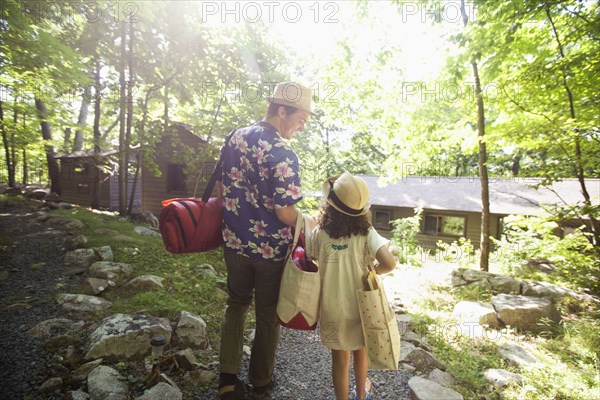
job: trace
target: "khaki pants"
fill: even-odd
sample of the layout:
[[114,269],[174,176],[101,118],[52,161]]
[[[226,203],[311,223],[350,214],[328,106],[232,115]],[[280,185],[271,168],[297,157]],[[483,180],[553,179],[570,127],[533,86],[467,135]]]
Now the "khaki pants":
[[274,262],[252,260],[242,255],[226,252],[225,258],[228,274],[227,284],[229,297],[221,332],[220,363],[220,372],[234,374],[238,374],[241,367],[245,319],[254,294],[255,300],[256,326],[256,333],[252,348],[250,361],[249,376],[250,383],[254,386],[263,386],[269,384],[273,374],[276,350],[279,342],[279,326],[276,314],[276,309],[284,261]]

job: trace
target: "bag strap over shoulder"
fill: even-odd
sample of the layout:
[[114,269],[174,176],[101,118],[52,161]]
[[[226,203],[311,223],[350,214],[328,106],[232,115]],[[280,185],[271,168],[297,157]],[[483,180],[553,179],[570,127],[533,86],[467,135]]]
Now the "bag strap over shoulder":
[[[216,182],[221,172],[222,161],[220,156],[207,185],[203,193],[202,201],[206,203],[210,197],[213,190]],[[226,138],[223,147],[226,147],[236,130],[234,129]]]
[[300,234],[304,227],[304,220],[303,215],[301,210],[297,208],[297,218],[294,230],[295,231],[294,236],[292,247],[293,250],[297,245],[299,238]]

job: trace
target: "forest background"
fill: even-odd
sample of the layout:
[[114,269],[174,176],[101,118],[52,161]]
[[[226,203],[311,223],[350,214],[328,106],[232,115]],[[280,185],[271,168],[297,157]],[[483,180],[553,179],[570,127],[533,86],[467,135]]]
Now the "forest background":
[[[104,149],[118,149],[119,213],[128,215],[126,172],[138,173],[131,160],[140,148],[145,166],[153,166],[155,145],[174,122],[188,123],[196,134],[207,140],[206,157],[213,157],[227,131],[263,118],[265,99],[278,81],[295,80],[313,88],[317,114],[293,145],[302,161],[304,191],[317,191],[325,178],[345,170],[382,177],[382,184],[409,175],[434,176],[479,176],[482,190],[481,269],[488,269],[489,237],[489,179],[497,177],[541,177],[544,185],[563,178],[577,178],[585,201],[554,213],[589,220],[592,244],[600,245],[599,207],[591,201],[598,188],[588,188],[585,179],[600,177],[599,101],[600,73],[600,33],[598,2],[585,0],[443,1],[317,1],[313,2],[109,1],[5,1],[1,2],[0,127],[3,143],[1,179],[9,184],[48,182],[52,191],[60,194],[60,166],[54,156],[88,148],[97,157]],[[186,176],[207,175],[199,158],[184,161]],[[90,206],[98,206],[96,195]]]
[[[520,266],[531,257],[551,257],[562,272],[551,279],[574,289],[600,295],[600,207],[594,199],[600,188],[589,185],[589,178],[600,178],[600,4],[596,1],[580,0],[444,1],[89,1],[3,0],[0,7],[0,128],[3,144],[0,154],[0,181],[10,186],[45,183],[60,194],[60,167],[55,155],[86,149],[97,156],[105,149],[118,149],[114,172],[137,173],[134,164],[127,162],[141,148],[146,166],[153,164],[154,146],[175,122],[190,124],[193,132],[207,141],[205,157],[214,159],[226,133],[264,117],[265,99],[278,81],[298,81],[313,89],[316,114],[292,143],[301,161],[304,193],[318,192],[325,177],[345,171],[380,176],[382,185],[410,175],[428,176],[479,177],[482,189],[482,241],[477,268],[488,269],[489,225],[488,181],[498,178],[521,180],[536,176],[545,185],[564,178],[577,178],[584,201],[548,210],[546,217],[513,221],[507,232],[510,240],[537,244],[535,254],[506,254],[503,272],[518,273]],[[599,367],[597,311],[581,308],[552,344],[555,351],[572,335],[585,351],[566,350],[564,357],[578,374],[585,377],[584,390],[596,390]],[[589,220],[588,226],[563,239],[553,236],[558,220],[568,218]],[[558,393],[569,393],[569,388],[550,377],[535,376],[540,391],[546,386]],[[208,175],[201,160],[185,160],[185,171],[189,176]],[[418,220],[407,220],[395,236],[408,245]],[[129,214],[122,179],[118,212]],[[458,366],[466,365],[458,354],[451,353]]]

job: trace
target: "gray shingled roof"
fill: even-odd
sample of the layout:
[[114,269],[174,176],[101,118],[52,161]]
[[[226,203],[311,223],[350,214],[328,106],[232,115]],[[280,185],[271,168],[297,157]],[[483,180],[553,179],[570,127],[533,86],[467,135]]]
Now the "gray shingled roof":
[[[420,177],[414,176],[404,177],[393,183],[386,186],[379,177],[362,175],[369,187],[371,204],[375,206],[416,208],[420,207],[430,209],[451,211],[481,212],[480,182],[478,177],[442,177],[426,176]],[[510,179],[490,178],[490,211],[494,214],[520,214],[535,215],[541,212],[540,205],[547,204],[564,204],[562,199],[569,204],[575,204],[583,200],[579,183],[576,179],[567,179],[555,183],[549,188],[541,187],[537,190],[530,186],[539,182],[540,178],[514,178]],[[600,201],[600,179],[588,179],[585,183],[595,205]]]

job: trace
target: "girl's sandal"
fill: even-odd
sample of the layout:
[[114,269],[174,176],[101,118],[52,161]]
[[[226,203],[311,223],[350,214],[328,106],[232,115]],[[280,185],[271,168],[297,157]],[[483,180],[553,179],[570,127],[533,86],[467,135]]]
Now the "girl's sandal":
[[[372,386],[372,384],[369,378],[367,378],[365,384],[365,388],[366,398],[365,396],[364,400],[371,400],[371,393],[370,393]],[[356,389],[353,390],[353,395],[352,399],[355,400],[360,400],[356,392]]]

